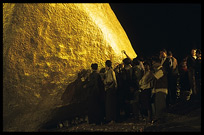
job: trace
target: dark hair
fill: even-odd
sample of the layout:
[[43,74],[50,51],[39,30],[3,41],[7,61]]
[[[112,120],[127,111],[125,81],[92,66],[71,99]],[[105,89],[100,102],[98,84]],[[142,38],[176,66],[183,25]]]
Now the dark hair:
[[159,62],[160,62],[160,60],[158,56],[152,56],[152,61]]
[[169,56],[172,56],[174,54],[170,51],[169,50],[167,55]]
[[130,64],[131,64],[131,59],[129,58],[125,58],[124,60],[123,58],[123,63],[127,65]]
[[162,49],[161,51],[167,53],[167,50],[166,49]]
[[201,54],[201,50],[199,49],[197,49],[196,52],[196,54]]
[[191,48],[190,50],[190,54],[192,50],[196,50],[197,52],[197,49],[195,48]]
[[143,64],[144,66],[147,65],[151,66],[151,61],[150,60],[146,60]]
[[105,68],[101,68],[99,72],[101,73],[105,73]]
[[106,66],[111,67],[112,63],[110,60],[108,60],[105,62]]
[[139,65],[140,62],[138,58],[134,58],[133,61],[133,65]]
[[135,57],[140,61],[144,61],[144,57],[140,56]]
[[98,64],[97,63],[93,63],[92,65],[91,63],[91,67],[93,70],[97,70],[98,68]]

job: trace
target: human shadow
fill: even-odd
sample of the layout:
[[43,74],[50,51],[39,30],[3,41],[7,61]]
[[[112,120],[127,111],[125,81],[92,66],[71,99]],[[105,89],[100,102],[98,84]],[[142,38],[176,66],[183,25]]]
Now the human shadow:
[[78,75],[77,79],[69,84],[64,92],[61,97],[62,102],[62,106],[58,107],[53,110],[51,115],[51,119],[46,122],[40,127],[40,131],[44,131],[42,130],[57,128],[57,125],[62,122],[65,121],[70,121],[76,118],[76,117],[80,117],[85,118],[88,112],[88,89],[85,87],[84,87],[88,82],[88,77],[91,71],[86,69],[82,69],[78,74]]

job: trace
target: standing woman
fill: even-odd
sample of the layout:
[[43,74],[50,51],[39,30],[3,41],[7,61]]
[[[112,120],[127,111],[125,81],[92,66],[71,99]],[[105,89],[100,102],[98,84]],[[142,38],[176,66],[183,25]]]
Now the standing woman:
[[112,62],[109,60],[108,59],[105,63],[106,67],[104,68],[106,69],[105,74],[104,84],[105,88],[106,95],[105,100],[105,107],[106,121],[110,124],[114,123],[116,120],[117,113],[116,110],[117,110],[116,107],[117,102],[116,101],[116,97],[117,83],[116,76],[114,71],[112,67]]

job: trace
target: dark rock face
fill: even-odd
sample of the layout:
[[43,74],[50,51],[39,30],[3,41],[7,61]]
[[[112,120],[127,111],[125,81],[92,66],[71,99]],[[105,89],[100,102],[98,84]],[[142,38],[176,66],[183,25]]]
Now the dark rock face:
[[4,3],[3,6],[3,131],[37,131],[40,126],[52,117],[53,112],[57,107],[62,105],[61,97],[69,83],[73,82],[77,77],[77,73],[83,69],[89,69],[92,62],[93,63],[98,63],[100,68],[104,66],[107,59],[111,59],[113,61],[113,65],[122,61],[123,57],[120,50],[126,50],[131,58],[136,57],[136,55],[131,45],[125,32],[108,4],[69,4],[31,3],[27,4],[23,3]]

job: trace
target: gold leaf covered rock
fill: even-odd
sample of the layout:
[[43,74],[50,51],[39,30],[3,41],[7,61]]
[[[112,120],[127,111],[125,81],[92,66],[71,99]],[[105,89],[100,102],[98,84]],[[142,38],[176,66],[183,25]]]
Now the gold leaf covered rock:
[[60,98],[67,85],[75,79],[79,71],[90,68],[91,63],[99,63],[99,69],[105,66],[104,62],[108,59],[112,60],[113,65],[120,64],[125,57],[120,51],[125,50],[131,58],[137,57],[126,34],[116,17],[109,4],[95,4],[87,3],[83,4],[65,3],[4,3],[3,6],[3,131],[36,131],[41,123],[45,122],[49,117],[50,111],[57,106],[61,105]]

